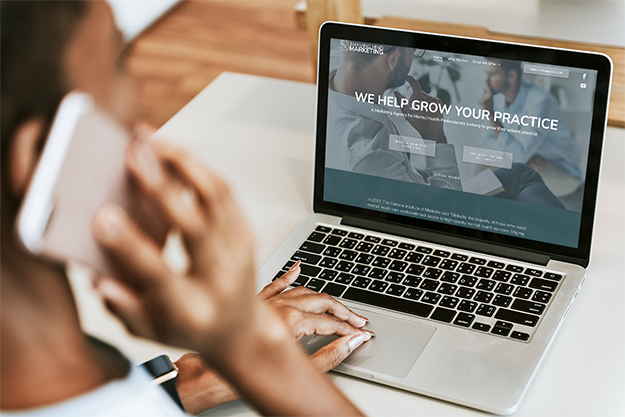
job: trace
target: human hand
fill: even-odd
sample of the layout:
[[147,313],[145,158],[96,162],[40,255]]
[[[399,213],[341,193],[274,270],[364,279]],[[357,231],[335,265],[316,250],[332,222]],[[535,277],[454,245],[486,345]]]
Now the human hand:
[[[441,100],[423,92],[418,81],[411,76],[407,76],[406,79],[411,86],[413,91],[408,101],[410,104],[416,100],[420,102],[435,103],[439,103],[438,111],[433,113],[427,111],[415,110],[408,106],[401,107],[407,121],[419,132],[423,139],[436,141],[438,143],[447,143],[443,128],[443,116],[440,108]],[[429,120],[413,116],[426,116],[439,119],[438,121]],[[396,98],[401,101],[404,97],[399,92],[395,91]]]
[[93,227],[95,238],[117,267],[115,278],[102,277],[96,285],[110,309],[119,316],[133,333],[166,343],[201,351],[210,358],[224,349],[246,330],[258,304],[254,292],[254,273],[251,235],[225,183],[196,159],[172,145],[151,140],[139,140],[129,146],[126,160],[128,173],[140,191],[181,234],[190,262],[188,270],[182,273],[173,273],[164,262],[161,255],[162,248],[120,207],[112,205],[105,206],[95,215]]
[[483,109],[490,111],[490,115],[493,115],[494,108],[493,95],[491,88],[487,85],[485,88],[483,93],[479,100],[479,104],[483,107]]
[[334,368],[346,358],[358,347],[372,337],[375,333],[361,328],[367,323],[367,319],[355,313],[327,294],[323,293],[317,293],[305,287],[298,287],[285,291],[297,278],[301,270],[298,261],[292,268],[276,280],[264,287],[258,295],[282,320],[291,332],[295,340],[310,335],[336,335],[341,337],[325,346],[310,357],[317,369],[326,372]]

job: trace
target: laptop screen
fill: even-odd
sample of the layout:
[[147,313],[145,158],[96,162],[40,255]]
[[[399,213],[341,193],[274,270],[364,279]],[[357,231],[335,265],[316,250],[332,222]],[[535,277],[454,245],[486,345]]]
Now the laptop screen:
[[426,34],[326,23],[322,31],[319,66],[319,114],[315,202],[316,209],[386,221],[572,257],[589,252],[602,141],[605,123],[610,67],[608,60],[598,55]]

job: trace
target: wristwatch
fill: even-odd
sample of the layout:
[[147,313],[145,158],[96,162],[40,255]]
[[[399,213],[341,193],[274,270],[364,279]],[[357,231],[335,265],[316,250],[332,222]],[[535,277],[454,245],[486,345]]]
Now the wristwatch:
[[153,384],[160,385],[168,394],[177,405],[184,411],[184,408],[177,391],[175,383],[178,376],[178,368],[171,360],[168,355],[161,355],[141,364],[141,365],[148,373],[154,377]]

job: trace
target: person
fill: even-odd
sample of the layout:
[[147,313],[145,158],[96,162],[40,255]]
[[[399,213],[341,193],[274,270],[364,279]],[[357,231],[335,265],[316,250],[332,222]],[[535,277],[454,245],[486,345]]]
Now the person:
[[[381,105],[359,102],[355,94],[365,92],[376,97],[382,96],[386,90],[402,86],[407,80],[413,89],[409,102],[416,100],[432,103],[440,100],[424,93],[415,79],[408,75],[411,66],[414,49],[385,46],[381,55],[354,51],[344,51],[342,60],[337,68],[329,74],[328,119],[328,130],[331,134],[326,153],[328,162],[328,167],[387,178],[460,190],[461,183],[453,145],[448,144],[443,130],[442,117],[440,113],[427,114],[442,121],[434,122],[420,118],[406,118],[414,129],[414,134],[419,135],[424,139],[435,142],[435,156],[426,158],[428,171],[422,175],[411,165],[409,153],[389,148],[389,135],[400,135],[391,117]],[[402,111],[410,113],[419,113],[406,107],[402,107]],[[372,107],[380,108],[381,112],[373,112]],[[401,95],[396,92],[396,97],[401,99]]]
[[[496,65],[486,66],[486,86],[482,95],[479,99],[479,104],[488,111],[490,124],[497,129],[489,131],[484,145],[487,147],[513,153],[515,162],[527,164],[539,172],[544,171],[548,166],[552,166],[570,178],[574,178],[577,184],[583,180],[579,165],[575,144],[564,117],[556,100],[550,93],[538,86],[522,79],[522,61],[501,60],[488,60]],[[544,119],[557,120],[557,130],[539,128],[535,125],[523,126],[502,122],[502,118],[495,119],[495,111],[518,115],[536,116]],[[511,132],[505,128],[526,132],[524,134]]]
[[[120,207],[110,204],[100,208],[93,221],[93,236],[117,267],[115,275],[98,277],[94,285],[107,304],[133,334],[192,350],[178,361],[179,375],[176,386],[185,409],[194,414],[234,398],[243,398],[264,415],[358,415],[362,413],[323,375],[372,335],[362,328],[367,321],[330,297],[302,288],[282,292],[298,277],[299,264],[255,295],[252,236],[226,184],[193,156],[171,144],[155,140],[140,131],[129,146],[126,158],[127,171],[142,198],[160,211],[172,227],[180,231],[190,259],[190,268],[174,275],[161,258],[161,246]],[[73,89],[90,93],[98,105],[128,125],[133,124],[131,89],[124,72],[121,36],[106,2],[0,2],[1,30],[1,222],[0,339],[0,407],[3,415],[114,416],[183,415],[162,389],[150,384],[147,373],[134,366],[115,348],[82,333],[75,303],[63,265],[31,254],[19,243],[15,233],[15,218],[42,150],[51,121],[62,98]],[[314,333],[340,337],[309,359],[293,340]]]
[[[423,92],[418,81],[408,75],[415,50],[411,48],[391,46],[383,46],[383,54],[368,53],[371,48],[345,49],[338,67],[329,73],[328,120],[328,140],[326,154],[329,168],[341,169],[359,173],[462,191],[462,185],[453,144],[449,144],[443,128],[442,101]],[[426,168],[424,176],[412,166],[408,153],[391,149],[388,142],[392,135],[400,135],[388,109],[376,103],[376,97],[381,97],[388,90],[402,86],[407,81],[413,90],[406,103],[427,103],[426,107],[420,104],[417,111],[409,105],[400,106],[405,119],[421,138],[435,142],[434,152],[426,158]],[[497,168],[493,172],[505,189],[495,197],[560,208],[565,207],[547,187],[538,173],[526,164],[516,162],[508,169]],[[374,96],[374,104],[358,100],[355,94],[365,92]],[[401,103],[404,98],[399,92],[394,91],[395,103]],[[431,111],[431,104],[436,104],[437,111]]]

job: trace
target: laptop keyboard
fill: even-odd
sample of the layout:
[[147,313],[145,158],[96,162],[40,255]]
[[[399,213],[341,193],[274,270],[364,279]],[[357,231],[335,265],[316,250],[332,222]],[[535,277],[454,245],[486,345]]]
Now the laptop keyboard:
[[318,225],[273,279],[278,278],[297,261],[301,260],[301,274],[292,286],[301,286],[339,298],[365,303],[472,330],[523,341],[529,341],[563,278],[563,274],[492,258],[478,257],[457,251],[452,252],[396,239],[388,239],[371,234],[358,233],[340,228]]

